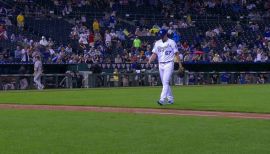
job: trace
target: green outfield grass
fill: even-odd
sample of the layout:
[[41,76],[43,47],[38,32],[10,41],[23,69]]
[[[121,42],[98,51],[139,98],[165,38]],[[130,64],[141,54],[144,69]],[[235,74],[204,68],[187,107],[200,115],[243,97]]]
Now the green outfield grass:
[[[160,108],[156,103],[160,95],[161,87],[137,87],[135,88],[112,88],[90,89],[55,90],[33,91],[14,91],[0,92],[0,103],[32,104],[44,104],[67,105],[83,105],[106,106],[133,107],[139,107]],[[230,86],[200,86],[178,87],[173,87],[173,92],[175,96],[175,104],[170,106],[168,105],[161,108],[190,109],[199,110],[211,110],[232,111],[251,112],[270,113],[270,85],[246,85],[242,86],[236,85]]]
[[167,116],[155,115],[140,115],[120,113],[104,113],[82,112],[56,111],[30,111],[8,110],[0,110],[0,152],[6,154],[46,154],[50,153],[61,154],[89,153],[94,154],[114,154],[118,153],[133,154],[163,154],[167,153],[174,154],[208,154],[212,153],[225,154],[269,154],[270,152],[270,122],[266,120],[255,120],[233,119],[219,118]]

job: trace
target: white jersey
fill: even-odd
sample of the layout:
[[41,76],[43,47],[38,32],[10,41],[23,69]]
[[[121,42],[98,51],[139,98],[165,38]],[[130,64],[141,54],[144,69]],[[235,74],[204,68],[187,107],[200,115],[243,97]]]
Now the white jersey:
[[169,62],[174,60],[174,56],[178,51],[177,46],[174,40],[167,38],[169,39],[165,42],[164,43],[161,39],[156,42],[152,51],[153,53],[157,54],[158,58],[158,61],[161,62]]
[[38,61],[35,61],[34,66],[34,73],[37,74],[41,74],[43,70],[42,69],[42,64],[40,60],[36,60]]

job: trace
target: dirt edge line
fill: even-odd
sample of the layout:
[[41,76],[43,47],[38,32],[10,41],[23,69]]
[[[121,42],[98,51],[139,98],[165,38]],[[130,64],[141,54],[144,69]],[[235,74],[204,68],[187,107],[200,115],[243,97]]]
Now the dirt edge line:
[[71,111],[77,111],[98,112],[103,112],[124,113],[145,114],[165,115],[182,116],[189,116],[210,117],[215,117],[228,118],[249,119],[259,119],[270,120],[270,114],[252,113],[232,112],[210,111],[187,110],[171,109],[161,109],[139,108],[132,108],[112,107],[108,107],[86,106],[80,106],[52,105],[32,105],[10,104],[0,104],[0,109],[7,109],[28,110],[50,110]]

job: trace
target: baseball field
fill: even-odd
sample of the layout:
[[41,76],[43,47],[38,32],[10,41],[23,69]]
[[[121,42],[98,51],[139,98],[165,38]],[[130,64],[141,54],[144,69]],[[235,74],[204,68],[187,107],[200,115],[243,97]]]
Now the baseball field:
[[[107,153],[132,153],[161,154],[168,153],[207,154],[212,153],[225,154],[255,154],[270,154],[270,85],[232,85],[230,86],[201,86],[173,87],[173,92],[175,96],[175,104],[171,105],[159,106],[156,103],[160,95],[161,87],[106,88],[87,89],[54,90],[4,91],[0,91],[0,151],[5,154],[16,153],[34,154],[39,153]],[[229,114],[235,116],[225,116]]]

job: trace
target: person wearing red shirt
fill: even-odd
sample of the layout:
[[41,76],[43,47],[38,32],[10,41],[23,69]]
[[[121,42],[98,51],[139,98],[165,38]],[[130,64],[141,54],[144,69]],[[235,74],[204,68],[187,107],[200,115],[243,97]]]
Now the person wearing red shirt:
[[94,36],[93,32],[90,32],[90,34],[88,38],[88,40],[89,46],[94,47]]

